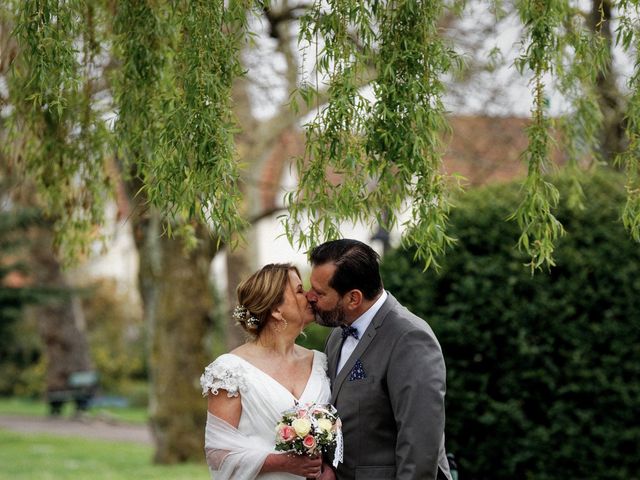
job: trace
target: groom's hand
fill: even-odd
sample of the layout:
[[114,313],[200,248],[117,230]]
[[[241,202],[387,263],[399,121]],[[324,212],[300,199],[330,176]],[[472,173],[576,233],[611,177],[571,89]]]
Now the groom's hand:
[[321,472],[322,462],[322,458],[319,456],[311,457],[304,455],[286,455],[286,466],[283,470],[289,473],[307,478],[318,478]]
[[260,473],[279,472],[285,472],[307,478],[317,478],[321,473],[322,460],[320,456],[312,457],[307,456],[281,453],[273,453],[268,455],[261,469]]
[[328,464],[324,463],[322,466],[322,470],[320,476],[316,478],[318,478],[318,480],[336,480],[336,476],[334,471]]

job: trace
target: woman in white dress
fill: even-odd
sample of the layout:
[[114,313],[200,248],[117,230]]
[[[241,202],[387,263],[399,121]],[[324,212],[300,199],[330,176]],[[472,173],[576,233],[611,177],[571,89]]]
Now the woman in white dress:
[[326,372],[326,357],[322,352],[308,350],[294,343],[303,328],[314,320],[314,313],[306,298],[298,270],[290,264],[271,264],[264,267],[239,285],[237,291],[239,304],[234,311],[234,317],[251,337],[247,342],[229,353],[220,356],[206,368],[201,380],[204,395],[208,395],[208,411],[204,450],[214,480],[289,480],[309,478],[335,479],[333,472],[320,458],[279,453],[275,451],[275,429],[284,411],[299,403],[330,403],[330,387]]

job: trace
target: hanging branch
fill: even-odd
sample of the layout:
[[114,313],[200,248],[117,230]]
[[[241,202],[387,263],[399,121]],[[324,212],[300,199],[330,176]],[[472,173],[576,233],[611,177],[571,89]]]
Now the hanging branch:
[[[441,97],[445,90],[441,78],[456,64],[460,67],[459,58],[443,41],[438,32],[438,23],[443,11],[443,4],[435,2],[403,1],[394,2],[385,9],[376,10],[380,26],[380,45],[376,60],[379,75],[373,85],[376,99],[368,126],[369,175],[377,181],[366,202],[372,205],[378,221],[389,231],[397,221],[397,214],[406,198],[412,198],[411,219],[405,222],[405,242],[416,247],[416,257],[425,262],[425,269],[432,264],[437,268],[437,259],[454,240],[446,234],[447,217],[450,208],[447,188],[443,174],[442,157],[444,150],[443,135],[449,132]],[[386,212],[388,216],[385,223],[379,216]]]
[[[287,237],[293,245],[296,238],[301,246],[310,247],[323,238],[335,238],[340,235],[339,224],[346,219],[355,222],[365,217],[364,201],[366,196],[365,158],[363,140],[364,122],[369,106],[359,89],[363,86],[361,79],[365,71],[367,53],[358,49],[355,37],[361,37],[366,45],[371,44],[373,18],[365,3],[357,1],[331,0],[327,3],[317,0],[301,20],[300,39],[320,49],[319,40],[325,42],[322,51],[316,58],[316,71],[318,76],[327,76],[329,85],[326,94],[329,102],[319,110],[314,120],[305,125],[306,137],[306,151],[304,157],[297,159],[297,169],[299,177],[297,190],[287,195],[286,203],[290,212],[284,223]],[[304,85],[299,91],[309,106],[318,100],[320,85]]]
[[182,233],[193,239],[191,225],[185,220],[198,220],[215,229],[221,241],[230,242],[234,233],[242,231],[246,224],[240,213],[239,169],[236,160],[233,136],[237,128],[232,112],[231,91],[233,80],[244,72],[239,60],[240,48],[246,35],[249,1],[195,0],[181,2],[177,7],[179,38],[175,45],[172,86],[162,106],[165,123],[158,146],[144,171],[144,190],[151,203],[162,211],[167,219],[168,234],[172,233],[174,222],[182,226]]
[[166,79],[167,59],[170,53],[169,46],[176,33],[171,24],[172,17],[168,8],[163,8],[155,1],[122,0],[117,3],[114,19],[114,54],[121,64],[114,76],[113,87],[115,103],[118,109],[118,116],[115,125],[115,131],[120,149],[119,157],[125,164],[125,173],[137,177],[142,181],[149,173],[156,146],[159,142],[158,125],[160,114],[159,99],[162,93],[162,81]]
[[627,192],[627,200],[622,215],[623,224],[634,240],[640,242],[640,24],[639,17],[640,3],[636,0],[622,0],[618,7],[622,13],[617,33],[617,42],[628,52],[634,49],[636,57],[634,64],[634,71],[628,82],[631,93],[627,107],[625,131],[628,143],[626,150],[617,159],[617,163],[624,166],[627,176],[626,188]]
[[92,86],[99,66],[94,62],[101,45],[101,32],[97,29],[94,8],[81,2],[62,2],[50,0],[25,0],[18,3],[15,33],[20,53],[14,62],[12,73],[8,80],[11,102],[15,108],[9,121],[10,154],[17,166],[34,180],[43,205],[49,215],[55,218],[55,242],[57,247],[68,253],[67,260],[87,251],[99,225],[103,223],[105,202],[112,186],[103,161],[110,136],[99,111],[94,106]]
[[[339,224],[344,221],[372,223],[376,221],[389,229],[398,223],[397,215],[404,203],[412,198],[412,219],[405,224],[408,232],[404,239],[418,247],[417,254],[428,265],[453,241],[444,232],[449,207],[441,167],[442,144],[441,137],[446,128],[441,96],[444,89],[440,79],[451,68],[457,57],[444,44],[436,27],[443,8],[439,2],[403,1],[384,3],[340,0],[327,3],[316,2],[302,24],[302,38],[310,43],[322,41],[324,46],[316,61],[318,71],[329,79],[328,101],[313,121],[306,125],[307,153],[298,162],[299,185],[288,198],[289,217],[285,220],[286,234],[292,243],[296,239],[307,248],[322,240],[339,236]],[[378,76],[374,82],[375,104],[371,105],[361,92],[367,73],[367,65],[375,65]],[[316,98],[317,92],[302,89],[301,93],[311,104]]]
[[567,12],[564,23],[565,34],[559,37],[559,48],[555,57],[556,79],[556,87],[570,103],[571,109],[569,113],[558,119],[557,123],[563,145],[568,157],[567,167],[571,184],[569,190],[567,201],[570,208],[582,209],[584,204],[584,195],[581,185],[583,174],[582,164],[599,156],[599,132],[602,126],[603,116],[599,105],[596,84],[599,75],[607,69],[609,53],[606,42],[601,33],[600,28],[604,19],[601,17],[597,25],[592,26],[588,25],[584,13],[575,7]]
[[552,60],[558,46],[557,29],[561,26],[566,5],[563,1],[554,0],[519,1],[518,8],[528,41],[524,53],[516,62],[521,73],[528,67],[533,73],[533,84],[534,103],[532,113],[532,123],[528,129],[529,144],[523,155],[528,164],[528,174],[523,186],[524,199],[510,218],[517,220],[522,232],[517,245],[531,257],[529,265],[532,271],[544,265],[554,266],[553,253],[555,241],[564,233],[564,229],[552,212],[559,202],[559,193],[555,186],[544,178],[550,165],[549,156],[550,133],[551,125],[546,113],[546,105],[544,75],[552,73]]

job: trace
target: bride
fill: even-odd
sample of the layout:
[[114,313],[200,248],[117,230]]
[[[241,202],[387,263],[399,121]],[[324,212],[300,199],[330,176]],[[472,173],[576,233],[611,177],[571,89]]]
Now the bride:
[[216,480],[249,480],[257,478],[261,480],[291,480],[305,478],[335,479],[333,472],[320,458],[279,453],[275,451],[275,429],[284,411],[299,403],[330,403],[330,387],[326,372],[326,355],[317,351],[312,351],[295,344],[295,340],[305,327],[314,320],[314,311],[307,301],[298,269],[290,264],[268,264],[240,284],[237,290],[239,304],[234,311],[234,317],[250,337],[249,341],[227,354],[222,355],[207,367],[201,378],[203,394],[208,396],[208,410],[205,440],[205,451],[208,465]]

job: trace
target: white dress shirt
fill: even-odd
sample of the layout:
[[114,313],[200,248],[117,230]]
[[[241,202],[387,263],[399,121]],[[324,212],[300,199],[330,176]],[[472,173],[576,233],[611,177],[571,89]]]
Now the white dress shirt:
[[337,368],[336,375],[338,375],[340,371],[355,349],[359,341],[362,337],[372,320],[387,298],[388,294],[384,289],[383,292],[376,302],[350,325],[358,330],[358,340],[352,336],[349,336],[344,340],[341,351],[340,358]]

